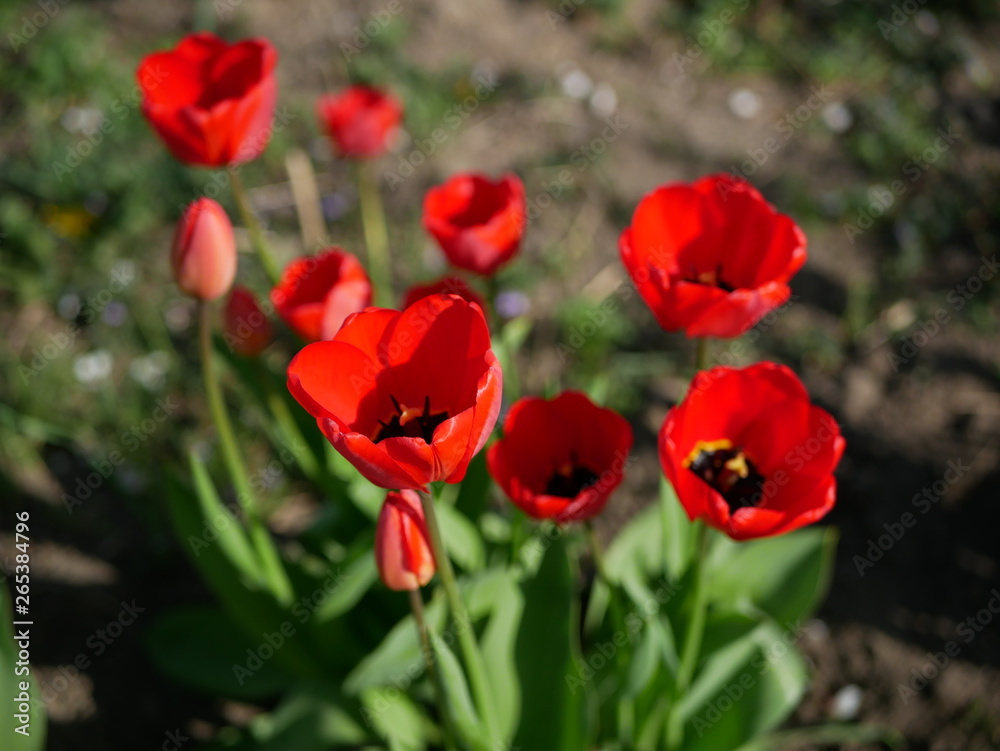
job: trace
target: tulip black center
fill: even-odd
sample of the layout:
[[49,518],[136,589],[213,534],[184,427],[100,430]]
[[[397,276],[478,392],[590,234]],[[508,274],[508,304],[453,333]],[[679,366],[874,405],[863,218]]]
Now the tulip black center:
[[690,274],[685,279],[685,281],[717,287],[727,292],[733,292],[736,288],[729,285],[722,278],[722,268],[720,263],[714,270],[706,271],[702,271],[692,268]]
[[572,462],[559,468],[550,478],[546,486],[544,493],[548,495],[566,498],[574,498],[585,489],[593,485],[598,479],[598,475],[587,468]]
[[715,445],[702,447],[693,454],[687,467],[722,496],[729,506],[731,513],[741,508],[758,506],[763,498],[762,488],[765,479],[741,448]]
[[379,427],[372,438],[373,442],[377,444],[383,440],[394,437],[418,437],[431,444],[435,428],[449,417],[447,411],[432,412],[429,395],[425,397],[423,408],[407,408],[401,405],[394,396],[390,396],[395,412],[388,421],[379,420]]

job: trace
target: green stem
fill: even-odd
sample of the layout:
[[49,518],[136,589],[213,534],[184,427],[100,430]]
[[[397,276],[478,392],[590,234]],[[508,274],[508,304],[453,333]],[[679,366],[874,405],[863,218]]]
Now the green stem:
[[472,624],[464,604],[451,563],[446,550],[437,520],[434,506],[435,498],[426,494],[421,494],[422,505],[439,576],[445,591],[464,661],[479,714],[484,721],[491,746],[499,742],[498,727],[494,715],[494,702],[488,681],[485,663],[475,637]]
[[250,482],[246,466],[239,452],[233,430],[224,403],[222,392],[214,366],[214,354],[212,344],[212,306],[207,302],[199,300],[199,342],[206,395],[219,438],[222,455],[245,517],[250,537],[258,555],[267,580],[276,599],[284,605],[290,605],[293,599],[292,588],[281,562],[280,556],[260,515],[258,503]]
[[412,589],[408,592],[411,607],[419,634],[426,669],[434,687],[435,699],[441,719],[442,734],[445,746],[450,751],[456,748],[444,697],[444,691],[440,676],[434,664],[434,653],[431,646],[429,631],[426,621],[421,591],[417,589]]
[[666,726],[668,751],[678,748],[683,738],[683,731],[675,711],[678,702],[692,681],[700,654],[707,612],[706,562],[708,545],[708,527],[700,522],[696,522],[696,548],[694,561],[693,584],[694,590],[691,614],[687,624],[679,665],[673,703],[667,717]]
[[495,273],[486,277],[485,281],[487,309],[484,313],[493,330],[500,332],[502,322],[497,307],[497,299],[500,293],[499,284]]
[[707,364],[708,356],[708,337],[702,337],[697,340],[695,362],[695,371],[697,372],[705,369]]
[[233,192],[238,209],[251,237],[251,241],[260,261],[272,284],[277,284],[280,279],[280,270],[266,243],[259,223],[250,206],[249,200],[241,178],[237,170],[229,170]]
[[370,163],[361,162],[356,165],[356,181],[359,199],[361,217],[368,256],[368,271],[373,281],[375,300],[379,305],[391,307],[394,303],[390,255],[386,221],[380,192]]
[[590,547],[594,563],[598,576],[610,590],[613,596],[616,587],[608,573],[603,548],[589,519],[584,524],[585,531],[588,543]]
[[[617,582],[613,581],[607,570],[607,565],[602,546],[589,519],[584,524],[585,532],[591,551],[598,577],[609,590],[609,602],[611,613],[616,629],[623,629],[627,632],[623,608],[619,595],[622,589]],[[631,634],[629,633],[629,640],[631,643]]]
[[283,396],[274,386],[273,382],[260,362],[254,363],[258,382],[264,392],[268,409],[274,419],[287,446],[292,452],[306,476],[315,482],[319,479],[323,470],[316,456],[310,448]]

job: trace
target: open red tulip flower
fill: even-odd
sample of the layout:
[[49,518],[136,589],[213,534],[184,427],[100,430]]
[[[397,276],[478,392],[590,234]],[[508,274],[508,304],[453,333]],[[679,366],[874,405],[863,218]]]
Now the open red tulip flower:
[[419,495],[411,489],[388,493],[381,509],[376,528],[374,554],[380,577],[388,588],[398,591],[414,590],[428,583],[436,571],[436,565]]
[[633,440],[632,430],[628,422],[614,411],[594,405],[583,393],[568,391],[551,400],[534,397],[523,398],[512,406],[505,420],[502,438],[493,444],[487,453],[488,471],[516,506],[535,519],[553,519],[560,524],[588,519],[600,513],[612,492],[621,483]]
[[495,181],[480,174],[459,174],[427,192],[423,207],[423,224],[428,233],[433,236],[452,265],[485,276],[492,275],[502,265],[510,260],[517,251],[521,242],[526,222],[525,194],[523,184],[516,175],[507,174]]
[[373,158],[381,155],[388,150],[398,130],[403,114],[403,107],[397,98],[388,92],[365,85],[354,85],[340,92],[321,97],[317,105],[318,117],[340,156],[348,158]]
[[231,350],[244,357],[256,357],[272,342],[273,329],[267,316],[260,307],[253,293],[244,287],[236,286],[232,291],[226,303],[223,314],[223,325],[224,339]]
[[402,308],[408,307],[418,300],[434,294],[453,294],[479,306],[484,312],[486,308],[483,298],[462,279],[458,277],[445,277],[438,280],[412,286],[404,293]]
[[214,200],[203,197],[188,205],[176,228],[171,251],[171,262],[175,279],[181,291],[203,301],[210,301],[222,296],[231,286],[235,277],[238,264],[236,243],[232,225],[224,209]]
[[186,36],[173,50],[151,54],[144,58],[136,73],[142,93],[142,112],[175,157],[186,164],[218,167],[243,163],[256,158],[268,144],[277,93],[273,71],[277,61],[277,52],[266,39],[250,39],[230,44],[210,33],[200,32]]
[[802,383],[787,367],[766,362],[741,369],[719,367],[698,373],[682,403],[669,411],[659,434],[659,453],[662,466],[690,520],[700,519],[738,541],[785,533],[821,519],[835,505],[836,483],[833,473],[846,445],[836,421],[824,410],[812,404]]
[[332,340],[348,316],[370,306],[372,298],[372,287],[366,272],[357,258],[337,247],[331,247],[314,256],[302,257],[289,264],[271,293],[271,300],[282,319],[305,341]]
[[502,392],[502,370],[491,348],[488,326],[480,309],[455,295],[435,295],[421,299],[401,312],[373,307],[350,317],[332,340],[306,345],[288,366],[288,389],[314,418],[332,445],[372,483],[388,489],[425,489],[428,483],[439,481],[458,483],[464,478],[470,460],[485,444],[498,417]]
[[643,197],[634,213],[631,226],[625,229],[619,239],[620,256],[640,294],[666,331],[684,330],[689,337],[738,337],[790,297],[789,281],[806,260],[806,237],[790,217],[779,213],[747,182],[725,174],[705,177],[690,185],[679,183],[666,184]]

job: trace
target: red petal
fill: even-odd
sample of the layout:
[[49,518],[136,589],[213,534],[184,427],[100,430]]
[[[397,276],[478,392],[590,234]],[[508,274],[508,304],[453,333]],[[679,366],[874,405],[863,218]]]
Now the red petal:
[[404,311],[395,322],[390,335],[393,345],[387,353],[400,392],[394,394],[401,404],[420,407],[429,394],[432,411],[445,410],[453,416],[475,405],[480,380],[489,366],[486,354],[491,351],[489,331],[481,310],[456,296],[435,296],[421,299]]
[[690,451],[698,440],[712,441],[723,438],[746,437],[746,427],[774,407],[792,398],[808,405],[809,398],[804,386],[791,370],[784,366],[765,361],[742,369],[719,367],[700,372],[694,380],[684,401],[676,413],[677,428],[674,437],[679,449]]
[[412,475],[389,456],[387,452],[381,448],[382,444],[376,445],[367,436],[354,432],[341,432],[333,420],[317,420],[320,428],[333,445],[364,477],[377,486],[389,489],[410,489],[426,491],[426,481]]
[[289,391],[313,417],[334,419],[346,430],[355,431],[370,435],[374,433],[378,417],[366,410],[366,399],[373,390],[381,369],[366,354],[354,346],[338,341],[312,343],[303,348],[292,360],[287,371]]
[[687,323],[686,334],[690,337],[705,337],[732,338],[742,335],[770,311],[785,303],[791,294],[787,285],[776,282],[772,282],[752,290],[741,289],[724,295],[711,305],[704,308]]
[[631,224],[634,249],[639,263],[665,269],[672,275],[683,274],[688,270],[680,268],[682,253],[689,249],[688,254],[698,251],[698,268],[710,269],[715,267],[719,251],[717,245],[705,242],[706,237],[714,233],[705,209],[704,198],[689,186],[682,184],[671,184],[657,189],[643,198],[636,208]]
[[462,461],[456,468],[448,481],[453,483],[462,482],[470,460],[481,451],[489,439],[498,418],[502,403],[503,379],[499,362],[491,351],[487,355],[488,370],[482,377],[478,385],[476,403],[474,408],[472,425],[466,454]]
[[831,475],[818,485],[813,485],[808,494],[798,496],[794,506],[784,505],[778,508],[746,508],[737,510],[725,531],[734,539],[743,540],[783,534],[813,523],[825,516],[835,506],[836,494],[836,481]]

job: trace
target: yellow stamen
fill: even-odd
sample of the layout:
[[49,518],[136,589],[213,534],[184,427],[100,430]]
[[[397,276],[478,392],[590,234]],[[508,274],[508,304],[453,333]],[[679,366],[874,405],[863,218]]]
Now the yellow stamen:
[[403,407],[399,417],[399,425],[402,427],[411,421],[424,415],[422,409],[416,408],[409,408]]
[[696,278],[699,283],[716,286],[718,282],[718,272],[712,269],[711,271],[699,272]]
[[721,439],[713,441],[698,441],[692,451],[682,463],[683,468],[688,467],[703,453],[732,449],[734,445],[729,439]]
[[749,475],[749,469],[747,465],[746,458],[744,454],[741,452],[727,461],[724,465],[725,469],[735,473],[741,478],[747,478]]

